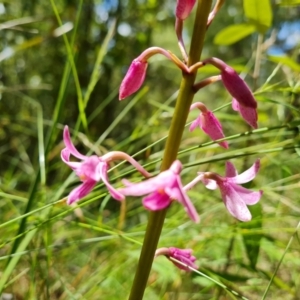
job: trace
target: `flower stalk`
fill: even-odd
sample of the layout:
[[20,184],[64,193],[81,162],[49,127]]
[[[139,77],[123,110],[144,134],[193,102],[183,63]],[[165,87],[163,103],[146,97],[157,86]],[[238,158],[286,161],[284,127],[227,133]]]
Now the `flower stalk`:
[[[184,72],[180,87],[179,94],[177,100],[168,138],[166,144],[161,168],[161,172],[167,170],[176,159],[180,144],[184,128],[189,112],[189,111],[194,95],[193,87],[195,82],[196,72],[188,73]],[[163,225],[167,209],[168,208],[155,212],[150,212],[143,245],[135,276],[129,298],[129,300],[138,300],[142,299],[144,294],[155,253]],[[212,3],[212,0],[199,0],[197,7],[188,61],[188,67],[194,64],[200,60],[207,25],[207,21],[210,11]]]

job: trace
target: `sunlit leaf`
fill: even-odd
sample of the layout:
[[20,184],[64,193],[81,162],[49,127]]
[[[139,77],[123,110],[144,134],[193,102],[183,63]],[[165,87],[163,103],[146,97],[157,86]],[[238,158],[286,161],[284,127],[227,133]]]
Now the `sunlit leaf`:
[[230,45],[237,42],[246,37],[254,32],[255,32],[256,28],[254,25],[245,23],[246,24],[241,24],[231,25],[227,27],[222,30],[216,35],[214,39],[214,43],[220,45]]
[[293,70],[299,72],[300,72],[300,64],[296,63],[293,59],[287,56],[268,56],[269,60],[270,60],[276,63],[280,63],[289,67]]
[[279,4],[281,6],[295,6],[300,5],[300,0],[280,0],[282,1],[278,1],[280,2],[276,4]]
[[246,16],[252,24],[254,24],[260,33],[264,33],[268,30],[272,23],[273,16],[271,7],[270,0],[245,0],[243,1],[244,7],[244,11]]

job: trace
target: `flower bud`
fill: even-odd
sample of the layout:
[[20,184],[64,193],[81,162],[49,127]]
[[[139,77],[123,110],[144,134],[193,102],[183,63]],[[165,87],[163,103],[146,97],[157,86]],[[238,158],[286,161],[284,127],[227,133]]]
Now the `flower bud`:
[[238,111],[244,120],[252,127],[256,129],[258,127],[257,124],[257,112],[255,108],[250,107],[246,107],[240,104],[237,100],[233,98],[232,101],[232,106],[233,110]]
[[119,91],[119,100],[122,100],[134,93],[140,88],[144,81],[148,64],[147,62],[142,61],[135,59],[134,59],[131,64],[121,84]]
[[257,106],[257,103],[251,91],[248,86],[243,79],[242,80],[232,67],[227,66],[227,67],[222,70],[221,75],[222,80],[224,85],[227,90],[239,103],[245,107],[254,108],[254,110]]
[[181,20],[185,20],[190,14],[196,2],[196,0],[177,0],[176,11],[176,17]]

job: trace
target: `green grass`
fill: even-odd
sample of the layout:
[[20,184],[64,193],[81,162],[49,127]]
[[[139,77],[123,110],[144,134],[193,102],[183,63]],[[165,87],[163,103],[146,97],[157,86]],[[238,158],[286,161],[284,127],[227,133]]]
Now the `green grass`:
[[[98,96],[97,108],[87,114],[90,98],[99,80],[105,80],[100,70],[109,49],[109,43],[114,37],[114,23],[100,44],[85,89],[80,86],[80,75],[76,65],[76,35],[80,24],[81,0],[71,35],[64,35],[63,47],[66,59],[61,68],[60,86],[53,107],[49,108],[32,94],[7,86],[2,88],[0,128],[0,208],[0,293],[11,293],[17,299],[126,299],[130,290],[146,227],[148,214],[141,205],[141,199],[128,197],[122,204],[110,198],[102,183],[98,184],[91,194],[74,206],[67,206],[65,200],[68,194],[79,182],[75,175],[59,160],[62,147],[62,130],[65,123],[65,116],[70,104],[70,98],[66,96],[72,87],[76,87],[76,97],[71,100],[79,106],[70,126],[74,141],[82,153],[101,155],[113,149],[128,152],[154,174],[158,172],[173,110],[178,82],[173,83],[173,93],[159,97],[161,87],[153,88],[153,69],[141,90],[134,96],[120,103],[117,99],[117,84],[106,98]],[[144,299],[296,299],[300,298],[299,224],[300,209],[299,202],[299,108],[297,102],[299,95],[299,75],[285,66],[272,63],[271,69],[258,89],[259,109],[259,129],[250,131],[238,115],[231,110],[229,99],[219,84],[216,91],[211,87],[197,95],[203,102],[215,92],[217,100],[211,104],[222,123],[230,148],[226,152],[197,129],[192,134],[188,130],[188,124],[196,115],[189,117],[178,157],[184,163],[183,182],[187,183],[200,171],[213,171],[224,175],[224,162],[230,159],[241,172],[249,167],[257,158],[261,158],[261,171],[248,188],[264,190],[260,204],[253,208],[253,221],[243,225],[230,216],[222,202],[219,191],[208,191],[200,184],[188,193],[201,216],[201,224],[193,224],[178,203],[174,203],[168,212],[159,245],[193,249],[200,272],[183,273],[162,256],[155,260]],[[121,186],[120,179],[125,177],[135,181],[143,180],[127,163],[121,162],[111,167],[109,175],[114,186]],[[119,112],[103,131],[95,131],[95,125],[88,127],[107,114],[112,106]],[[55,1],[50,2],[60,25],[60,12]],[[21,109],[16,113],[11,113],[11,101]],[[35,51],[32,46],[18,52]],[[7,61],[17,59],[18,54]]]

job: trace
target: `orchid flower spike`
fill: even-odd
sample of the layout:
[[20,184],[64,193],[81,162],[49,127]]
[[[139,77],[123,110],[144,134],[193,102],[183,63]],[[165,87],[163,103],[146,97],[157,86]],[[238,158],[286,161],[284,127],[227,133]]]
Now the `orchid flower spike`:
[[203,65],[207,64],[211,64],[218,68],[221,72],[221,78],[224,85],[227,90],[236,101],[241,105],[245,107],[250,107],[254,109],[257,107],[257,103],[250,89],[244,80],[240,78],[238,74],[236,73],[234,69],[229,66],[224,62],[218,58],[212,57],[202,61]]
[[[197,127],[198,127],[204,131],[212,140],[217,140],[225,137],[223,133],[222,127],[221,124],[212,112],[208,110],[204,104],[200,102],[195,102],[197,103],[192,104],[190,108],[190,111],[196,108],[198,108],[201,112],[199,116],[198,116],[196,120],[194,120],[190,126],[189,130],[192,131]],[[225,141],[221,141],[223,142],[219,142],[219,145],[226,149],[228,148],[228,143]]]
[[232,101],[232,106],[233,110],[238,111],[242,117],[249,125],[255,129],[258,127],[257,124],[257,120],[258,118],[256,109],[251,107],[246,107],[240,104],[237,100],[233,98]]
[[149,179],[145,181],[137,183],[132,183],[128,181],[123,180],[123,182],[127,187],[118,189],[118,192],[126,196],[136,196],[149,195],[143,198],[143,204],[146,209],[153,211],[161,210],[167,207],[171,203],[172,199],[176,200],[181,203],[184,207],[190,218],[195,222],[199,222],[199,217],[191,201],[183,189],[180,176],[182,165],[180,161],[176,159],[168,170],[162,172],[155,177]]
[[207,188],[213,190],[219,187],[223,201],[229,213],[239,220],[245,222],[250,221],[252,217],[250,212],[247,207],[247,205],[253,205],[257,203],[260,199],[262,195],[263,191],[252,191],[243,187],[239,185],[250,181],[254,179],[259,170],[260,166],[260,161],[258,160],[247,170],[238,176],[238,174],[233,164],[229,162],[226,162],[226,175],[227,176],[223,177],[215,173],[209,172],[199,172],[197,177],[194,180],[184,187],[184,190],[189,190],[196,184],[201,180]]
[[122,100],[139,90],[143,83],[145,79],[146,72],[148,65],[148,59],[156,54],[161,54],[165,56],[170,60],[176,64],[181,70],[188,73],[189,71],[188,67],[178,58],[173,54],[171,52],[159,47],[150,47],[143,52],[140,56],[133,60],[120,86],[119,93],[119,100]]
[[157,249],[155,253],[155,257],[162,255],[166,256],[174,265],[180,269],[184,270],[188,272],[192,270],[189,268],[198,269],[197,265],[195,265],[196,257],[192,256],[192,249],[181,249],[173,247],[169,247],[171,248],[161,248]]
[[[125,153],[117,151],[108,153],[100,157],[95,155],[89,156],[82,155],[74,146],[70,137],[68,126],[64,126],[63,140],[66,147],[61,152],[61,158],[65,164],[75,171],[77,175],[83,183],[69,194],[67,204],[71,205],[72,203],[76,202],[91,192],[98,181],[102,180],[113,198],[120,201],[125,199],[126,197],[109,184],[107,173],[110,161],[123,159],[129,161],[141,173],[146,177],[152,177],[149,173],[131,157]],[[82,161],[80,162],[76,162],[70,161],[70,154]]]

